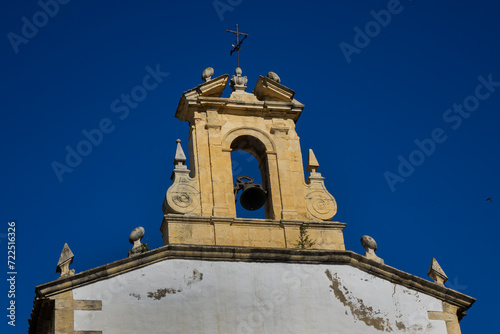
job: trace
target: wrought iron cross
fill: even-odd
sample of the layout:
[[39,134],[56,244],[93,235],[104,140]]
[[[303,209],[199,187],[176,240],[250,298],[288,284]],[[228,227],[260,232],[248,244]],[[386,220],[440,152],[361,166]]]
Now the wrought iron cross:
[[[236,24],[236,31],[234,31],[227,29],[227,33],[228,32],[236,34],[236,45],[232,45],[232,50],[230,51],[230,55],[232,55],[236,50],[237,56],[237,67],[239,67],[239,51],[242,43],[248,35],[249,34],[241,32],[240,33],[238,24]],[[243,35],[244,36],[241,40],[240,42],[239,37],[239,35]]]

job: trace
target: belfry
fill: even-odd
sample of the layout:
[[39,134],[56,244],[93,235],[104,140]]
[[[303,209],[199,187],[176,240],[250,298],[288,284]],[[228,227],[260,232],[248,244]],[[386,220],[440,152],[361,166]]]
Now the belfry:
[[[267,77],[259,76],[252,94],[246,92],[247,78],[242,76],[242,70],[238,67],[229,82],[233,93],[227,98],[220,97],[229,79],[229,74],[212,79],[205,74],[214,72],[210,67],[204,73],[205,82],[183,94],[175,115],[178,119],[189,123],[189,143],[190,171],[186,165],[186,157],[178,140],[174,162],[173,183],[167,192],[163,207],[164,219],[161,228],[164,244],[187,244],[294,248],[299,235],[299,227],[308,223],[308,233],[317,241],[313,248],[345,250],[342,231],[346,224],[331,221],[337,210],[335,199],[326,189],[322,175],[317,170],[319,165],[313,151],[309,150],[307,169],[310,173],[305,181],[299,137],[295,130],[295,125],[305,105],[294,99],[295,92],[281,84],[278,76],[271,71]],[[264,190],[267,195],[265,202],[265,219],[245,219],[236,217],[234,189],[231,161],[231,151],[243,150],[253,155],[258,161]]]

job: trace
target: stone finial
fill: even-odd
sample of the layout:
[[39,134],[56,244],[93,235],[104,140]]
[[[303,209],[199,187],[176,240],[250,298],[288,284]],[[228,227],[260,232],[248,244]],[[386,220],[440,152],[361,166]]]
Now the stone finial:
[[268,78],[277,82],[278,83],[280,83],[280,77],[274,72],[269,71],[267,76]]
[[202,80],[206,82],[207,82],[211,80],[214,73],[214,69],[212,67],[208,67],[203,71],[202,76]]
[[145,244],[141,243],[141,241],[145,233],[145,229],[143,227],[139,226],[134,229],[131,233],[129,237],[129,241],[133,246],[131,250],[129,250],[128,256],[131,257],[139,254],[149,250],[149,247]]
[[247,87],[246,85],[248,80],[246,76],[242,77],[242,69],[238,67],[235,70],[235,75],[233,75],[230,81],[230,88],[234,91],[245,91]]
[[179,139],[176,140],[177,146],[174,161],[175,169],[184,169],[188,168],[185,166],[186,159],[187,160],[181,145],[181,140]]
[[141,247],[141,240],[143,237],[145,233],[145,229],[143,227],[139,226],[140,227],[136,227],[131,233],[129,237],[129,242],[134,245],[132,249],[137,249],[135,248]]
[[375,252],[377,249],[377,244],[375,240],[371,237],[367,235],[363,235],[361,239],[361,243],[363,247],[364,247],[366,251],[364,255],[364,256],[368,258],[376,261],[380,263],[384,264],[384,260],[376,255]]
[[74,269],[69,270],[69,267],[73,261],[74,255],[69,247],[67,243],[65,243],[58,262],[56,272],[61,274],[60,278],[74,275],[75,273]]
[[319,167],[319,164],[316,158],[312,149],[309,149],[308,160],[306,169],[312,173],[315,173]]
[[306,181],[307,188],[308,190],[306,194],[306,202],[308,214],[314,219],[318,219],[324,221],[330,221],[335,215],[337,211],[337,205],[335,199],[327,190],[324,183],[325,178],[316,170],[319,168],[319,164],[311,148],[309,149],[308,160],[306,169],[311,172],[310,173]]
[[185,164],[186,158],[181,146],[181,141],[177,138],[177,147],[174,162],[175,166],[171,176],[172,184],[167,191],[163,204],[163,210],[164,214],[184,214],[201,215],[199,186],[196,179],[189,176],[190,171]]
[[447,275],[446,275],[441,267],[435,258],[433,258],[427,274],[434,282],[440,285],[444,286],[444,284],[448,279]]

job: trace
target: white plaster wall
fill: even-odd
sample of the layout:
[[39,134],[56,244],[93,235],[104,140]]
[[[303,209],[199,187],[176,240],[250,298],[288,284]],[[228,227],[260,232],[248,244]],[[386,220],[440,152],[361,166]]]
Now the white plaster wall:
[[319,265],[268,263],[219,262],[192,260],[166,260],[134,271],[73,290],[73,299],[78,300],[102,300],[102,311],[75,311],[74,330],[102,330],[104,334],[123,333],[222,333],[231,334],[264,333],[289,334],[293,333],[340,334],[350,333],[365,334],[386,332],[393,333],[411,333],[446,334],[445,321],[428,320],[427,311],[442,311],[441,302],[434,298],[373,276],[353,267],[341,265]]

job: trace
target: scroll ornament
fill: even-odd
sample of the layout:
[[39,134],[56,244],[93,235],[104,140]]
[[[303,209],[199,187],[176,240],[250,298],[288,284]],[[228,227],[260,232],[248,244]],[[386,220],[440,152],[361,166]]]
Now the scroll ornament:
[[337,211],[337,205],[334,198],[327,190],[324,184],[324,178],[317,171],[319,164],[312,150],[309,150],[307,170],[311,172],[307,180],[307,187],[308,189],[306,197],[306,201],[308,213],[313,219],[318,219],[324,221],[331,221]]
[[200,204],[200,193],[198,189],[197,184],[189,175],[189,170],[185,164],[186,158],[178,138],[177,143],[177,148],[174,163],[175,167],[172,176],[173,184],[167,191],[163,205],[163,210],[164,214],[174,213],[175,214],[200,214],[199,210]]

